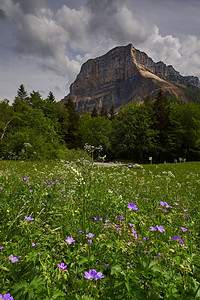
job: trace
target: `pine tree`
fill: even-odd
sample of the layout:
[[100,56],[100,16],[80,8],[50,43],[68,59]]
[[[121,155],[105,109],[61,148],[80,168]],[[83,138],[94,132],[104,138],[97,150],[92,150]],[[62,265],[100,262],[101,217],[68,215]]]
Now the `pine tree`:
[[109,113],[109,119],[112,120],[115,118],[115,113],[113,104],[110,108]]
[[54,97],[53,92],[50,91],[48,95],[47,99],[51,101],[51,102],[55,102],[55,95]]
[[27,103],[29,99],[28,94],[25,89],[24,85],[22,84],[21,84],[17,92],[17,97],[23,101],[23,102]]
[[94,106],[92,111],[91,114],[92,117],[98,117],[98,113],[96,107],[97,106]]
[[100,112],[100,114],[98,114],[102,117],[104,117],[107,118],[108,116],[107,111],[102,105]]

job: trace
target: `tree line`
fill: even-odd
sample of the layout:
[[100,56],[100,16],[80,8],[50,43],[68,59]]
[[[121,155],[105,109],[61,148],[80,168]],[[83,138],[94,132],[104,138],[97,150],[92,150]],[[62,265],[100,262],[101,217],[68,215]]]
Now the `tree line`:
[[91,112],[83,111],[80,117],[75,108],[72,100],[68,99],[67,103],[56,102],[52,91],[44,100],[39,93],[34,91],[29,96],[25,89],[24,85],[21,85],[11,106],[6,99],[0,102],[0,159],[48,159],[65,158],[65,153],[71,149],[83,149],[86,143],[98,147],[100,144],[103,148],[102,155],[106,155],[108,159],[129,159],[133,161],[147,162],[151,156],[155,162],[161,162],[165,161],[172,162],[176,159],[185,158],[188,160],[200,160],[200,104],[192,102],[186,104],[180,101],[173,101],[160,90],[155,101],[152,102],[149,96],[144,99],[143,103],[131,103],[124,107],[116,114],[112,105],[108,111],[103,107],[98,111],[95,106]]

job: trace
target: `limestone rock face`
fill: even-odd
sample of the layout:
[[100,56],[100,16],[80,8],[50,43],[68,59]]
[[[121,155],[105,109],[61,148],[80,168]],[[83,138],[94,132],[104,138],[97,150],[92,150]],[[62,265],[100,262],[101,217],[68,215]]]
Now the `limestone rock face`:
[[149,95],[153,100],[157,95],[159,90],[161,89],[165,92],[171,93],[182,100],[187,101],[183,91],[173,84],[194,85],[192,86],[200,87],[199,78],[191,76],[182,76],[171,66],[167,66],[162,62],[155,63],[153,60],[144,53],[134,48],[132,44],[129,45],[115,48],[111,50],[106,54],[95,59],[91,59],[82,65],[81,70],[76,79],[71,85],[69,94],[61,100],[62,104],[66,102],[68,98],[72,98],[79,113],[84,110],[91,111],[93,107],[99,108],[104,107],[108,109],[113,105],[116,110],[120,109],[121,106],[133,101],[143,101],[145,96]]

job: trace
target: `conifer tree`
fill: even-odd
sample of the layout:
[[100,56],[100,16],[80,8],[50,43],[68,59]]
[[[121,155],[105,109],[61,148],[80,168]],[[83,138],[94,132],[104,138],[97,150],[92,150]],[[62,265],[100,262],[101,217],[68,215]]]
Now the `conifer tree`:
[[47,99],[52,102],[55,102],[55,97],[53,93],[53,92],[50,91],[48,95]]
[[25,86],[22,84],[21,84],[17,92],[17,97],[23,101],[23,102],[27,103],[29,99],[28,94],[25,89]]
[[115,118],[115,113],[113,104],[110,108],[109,113],[109,119],[112,120]]
[[102,117],[104,117],[107,118],[108,116],[107,111],[102,105],[100,112],[100,114],[98,114]]
[[98,115],[98,113],[95,105],[92,110],[91,115],[93,117],[97,117]]

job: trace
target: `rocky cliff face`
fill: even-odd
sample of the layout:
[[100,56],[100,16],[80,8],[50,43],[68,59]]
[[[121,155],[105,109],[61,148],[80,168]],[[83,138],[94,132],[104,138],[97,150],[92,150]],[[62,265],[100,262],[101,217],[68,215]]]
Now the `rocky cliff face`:
[[150,95],[151,99],[155,99],[159,90],[162,89],[163,91],[171,93],[182,100],[187,101],[183,91],[173,84],[192,85],[200,88],[199,78],[191,76],[182,76],[171,66],[167,66],[162,62],[156,63],[144,53],[134,48],[130,43],[129,45],[115,48],[104,55],[95,59],[91,59],[82,65],[81,70],[76,79],[70,88],[70,94],[61,100],[64,104],[69,97],[72,98],[79,113],[84,110],[90,111],[95,106],[100,109],[103,105],[107,110],[113,105],[116,110],[132,101],[143,101],[145,96]]

